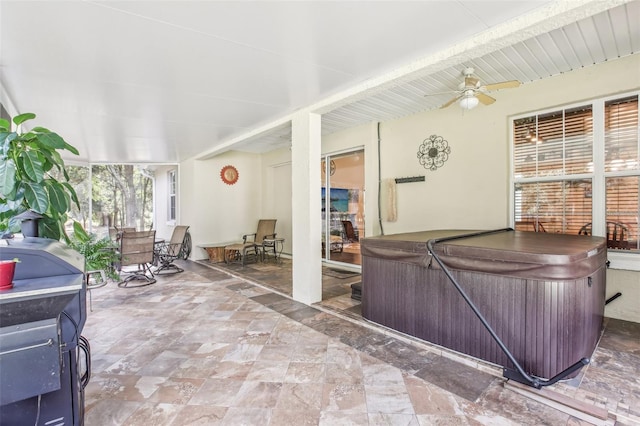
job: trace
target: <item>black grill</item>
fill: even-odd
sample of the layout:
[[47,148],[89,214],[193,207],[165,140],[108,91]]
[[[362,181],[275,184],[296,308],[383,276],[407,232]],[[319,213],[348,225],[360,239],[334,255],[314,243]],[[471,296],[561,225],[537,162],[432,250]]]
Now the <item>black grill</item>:
[[13,288],[0,292],[0,395],[0,424],[71,425],[83,425],[83,389],[88,380],[90,360],[88,342],[80,336],[86,320],[86,288],[84,276],[84,259],[76,252],[65,245],[53,240],[42,238],[26,238],[22,240],[0,240],[0,260],[18,258]]

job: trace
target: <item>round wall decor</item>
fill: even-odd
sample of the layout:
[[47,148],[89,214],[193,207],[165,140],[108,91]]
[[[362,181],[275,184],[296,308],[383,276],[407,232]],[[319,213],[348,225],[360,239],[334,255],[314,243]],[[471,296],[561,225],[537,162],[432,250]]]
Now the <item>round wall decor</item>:
[[228,185],[233,185],[238,181],[239,175],[237,170],[234,166],[228,165],[221,168],[220,175],[223,182]]
[[[330,175],[333,176],[336,170],[336,165],[334,161],[335,160],[330,160]],[[326,163],[323,159],[321,167],[321,171],[324,176],[325,173]]]
[[443,166],[448,159],[451,149],[449,146],[447,141],[440,136],[432,135],[429,138],[424,140],[420,146],[417,154],[420,164],[427,169],[434,171]]

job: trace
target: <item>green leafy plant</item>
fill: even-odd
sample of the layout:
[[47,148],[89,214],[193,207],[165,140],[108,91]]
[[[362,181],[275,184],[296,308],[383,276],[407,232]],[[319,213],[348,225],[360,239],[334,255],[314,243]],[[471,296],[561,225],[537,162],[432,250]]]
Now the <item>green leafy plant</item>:
[[[59,152],[66,150],[78,156],[78,151],[57,134],[43,127],[35,127],[25,133],[11,130],[10,122],[0,118],[0,230],[9,230],[16,233],[20,225],[13,217],[29,209],[44,216],[39,223],[39,236],[58,240],[62,238],[68,239],[64,227],[72,202],[80,207],[75,190],[68,182],[69,177],[65,168],[65,164]],[[14,116],[12,121],[20,130],[23,123],[36,117],[32,112]],[[65,181],[59,181],[50,173],[54,167],[63,174]]]
[[113,242],[107,237],[100,239],[93,233],[87,233],[79,222],[74,221],[73,228],[73,233],[70,238],[68,245],[84,256],[87,271],[92,271],[103,270],[108,277],[115,280],[119,280],[119,276],[115,269],[114,265],[119,261],[119,255]]

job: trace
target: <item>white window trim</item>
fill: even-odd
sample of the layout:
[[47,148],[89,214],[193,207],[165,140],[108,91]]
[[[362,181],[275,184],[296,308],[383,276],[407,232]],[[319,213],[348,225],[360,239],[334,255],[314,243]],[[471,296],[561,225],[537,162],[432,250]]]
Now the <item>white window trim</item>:
[[[177,169],[172,169],[167,172],[167,225],[173,226],[177,223],[178,207],[178,173]],[[175,208],[175,217],[171,218],[171,200],[173,196]],[[174,182],[172,182],[172,175],[173,179]]]
[[640,254],[636,253],[626,253],[621,251],[609,250],[607,257],[610,262],[609,269],[618,269],[634,271],[640,271]]
[[[509,218],[510,228],[515,228],[515,194],[513,189],[516,182],[514,175],[514,161],[513,126],[514,120],[531,116],[533,114],[541,115],[562,109],[565,110],[581,106],[591,105],[593,113],[593,156],[594,170],[604,170],[604,142],[605,138],[604,117],[604,105],[608,101],[635,95],[640,98],[640,91],[631,91],[583,101],[511,116],[508,117],[509,143]],[[592,191],[594,195],[592,199],[592,229],[593,235],[603,236],[606,232],[606,213],[605,178],[611,174],[605,172],[599,173],[571,175],[571,179],[592,178]],[[634,271],[640,271],[640,253],[636,252],[631,253],[617,250],[608,250],[609,268],[614,269],[620,269]],[[517,182],[553,180],[562,180],[567,176],[552,176],[546,177],[518,179]],[[629,175],[637,176],[639,171],[631,171]],[[638,144],[640,154],[640,134]]]

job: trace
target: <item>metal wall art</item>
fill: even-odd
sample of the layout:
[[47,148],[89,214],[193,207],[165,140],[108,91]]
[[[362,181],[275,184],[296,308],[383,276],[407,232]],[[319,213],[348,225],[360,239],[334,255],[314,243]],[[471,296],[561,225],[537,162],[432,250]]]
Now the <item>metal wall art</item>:
[[[336,165],[334,161],[335,160],[330,160],[330,175],[333,176],[336,170]],[[321,171],[324,176],[325,173],[326,163],[323,159],[321,167]]]
[[224,183],[228,185],[232,185],[236,183],[239,177],[239,173],[235,167],[230,165],[227,165],[222,168],[220,172],[221,179]]
[[425,168],[434,171],[443,166],[448,159],[451,149],[449,146],[447,141],[440,136],[432,135],[427,140],[426,138],[420,146],[417,156],[421,165]]

